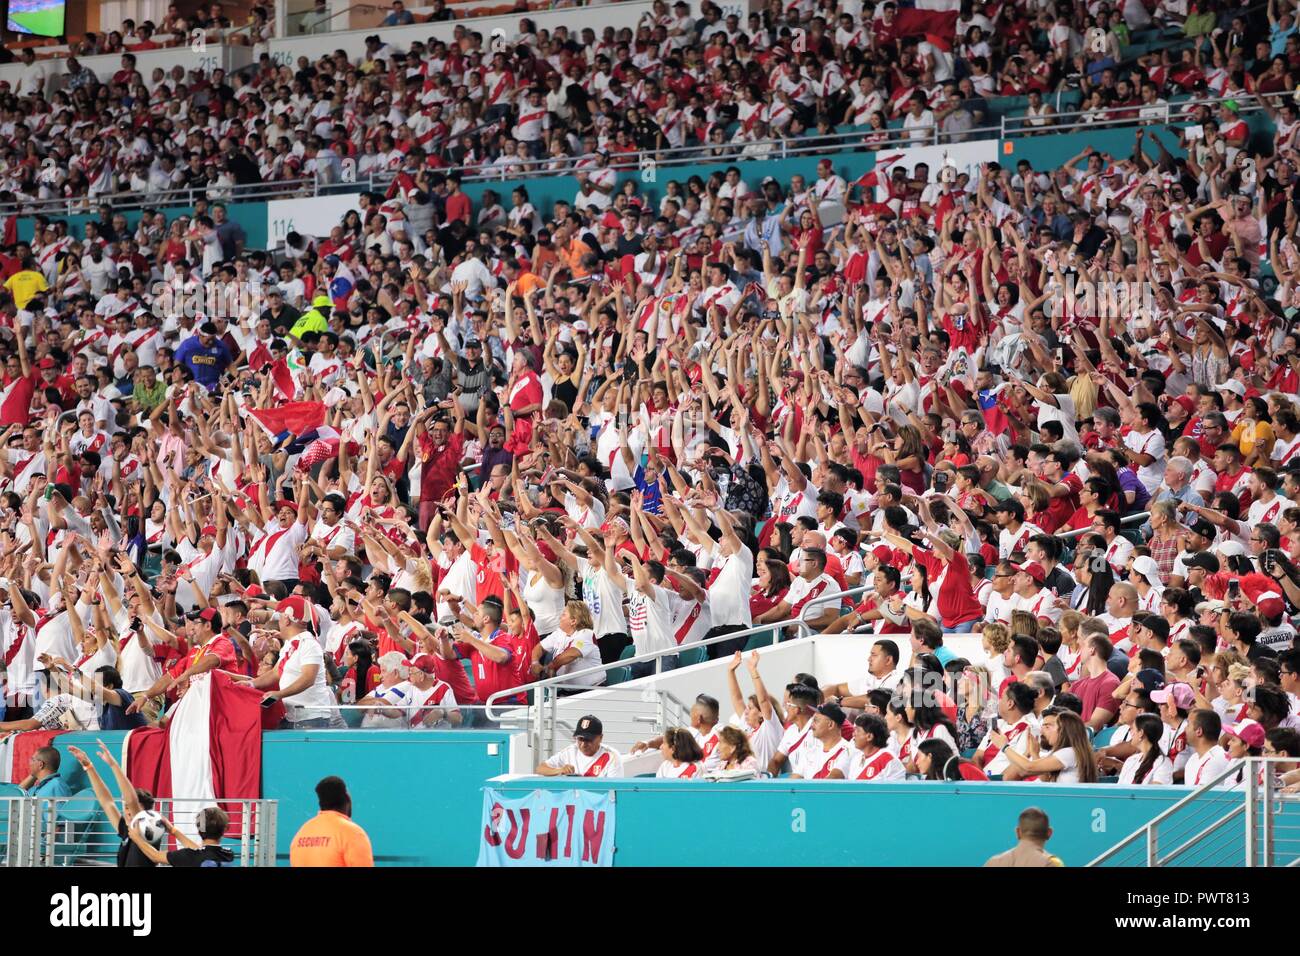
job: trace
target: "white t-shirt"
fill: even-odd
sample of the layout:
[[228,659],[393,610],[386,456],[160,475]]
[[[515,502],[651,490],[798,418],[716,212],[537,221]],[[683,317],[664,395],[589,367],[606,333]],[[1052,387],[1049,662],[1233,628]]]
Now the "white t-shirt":
[[[592,630],[582,629],[566,635],[562,630],[557,629],[541,642],[542,648],[554,658],[572,647],[580,651],[580,658],[559,668],[556,672],[556,677],[600,666],[602,662],[600,653]],[[583,686],[596,686],[604,683],[606,677],[602,672],[572,679],[573,684]]]
[[812,733],[810,719],[801,730],[793,721],[783,731],[777,750],[785,754],[789,761],[789,773],[807,776],[804,771],[810,746],[819,747]]
[[882,748],[868,757],[860,750],[856,750],[852,758],[847,776],[849,780],[876,783],[882,782],[901,781],[906,779],[906,770],[901,761],[887,748]]
[[[1200,786],[1209,782],[1228,769],[1232,761],[1222,747],[1216,744],[1203,755],[1198,754],[1189,747],[1190,755],[1184,767],[1184,784],[1190,786]],[[1227,788],[1233,784],[1226,780],[1219,788]]]
[[838,737],[829,750],[819,741],[814,740],[811,746],[807,747],[801,776],[806,779],[826,779],[832,771],[839,770],[847,779],[852,759],[852,744]]
[[[1163,755],[1158,757],[1142,782],[1143,785],[1172,785],[1174,768],[1171,760]],[[1121,785],[1133,785],[1139,767],[1143,760],[1144,756],[1140,751],[1131,755],[1125,762],[1121,770],[1117,783]]]
[[723,558],[719,549],[714,549],[715,566],[719,572],[708,588],[708,602],[712,617],[712,626],[740,626],[748,629],[752,624],[749,600],[752,584],[754,564],[752,553],[743,547],[736,553]]
[[314,680],[306,689],[292,696],[283,698],[288,719],[296,721],[329,717],[334,708],[334,699],[327,685],[321,645],[311,633],[304,632],[285,642],[281,650],[277,664],[280,673],[279,684],[280,688],[287,688],[297,680],[306,668],[314,664],[317,668]]
[[[572,744],[545,761],[545,765],[554,769],[559,769],[565,766],[573,766],[579,776],[619,778],[624,776],[623,762],[619,753],[611,748],[602,744],[595,755],[588,757],[582,753],[576,744]],[[599,768],[593,769],[599,764]]]
[[671,649],[677,646],[673,635],[671,606],[669,592],[658,585],[652,585],[651,594],[647,595],[638,590],[630,580],[628,590],[628,632],[633,639],[636,655],[641,655]]
[[1145,435],[1131,430],[1124,438],[1124,445],[1135,452],[1152,456],[1154,460],[1151,464],[1139,467],[1137,471],[1138,478],[1149,493],[1153,493],[1162,483],[1165,467],[1165,441],[1159,430],[1154,429]]

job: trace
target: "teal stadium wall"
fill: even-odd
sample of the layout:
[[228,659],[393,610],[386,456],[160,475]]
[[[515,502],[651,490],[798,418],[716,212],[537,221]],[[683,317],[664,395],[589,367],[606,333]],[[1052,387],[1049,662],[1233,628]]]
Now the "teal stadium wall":
[[[229,218],[239,224],[246,233],[246,249],[265,249],[268,243],[267,208],[264,202],[225,203]],[[70,234],[77,238],[82,238],[85,223],[99,220],[99,214],[89,215],[61,216],[47,213],[49,219],[68,222]],[[193,215],[193,206],[158,207],[165,215],[169,224],[180,215]],[[22,217],[18,223],[18,236],[20,240],[31,241],[35,221],[30,217]],[[142,215],[142,210],[129,210],[123,212],[127,219],[129,227],[134,230]]]
[[[535,789],[594,789],[616,791],[615,866],[977,866],[1015,844],[1014,830],[1020,811],[1034,805],[1047,812],[1054,832],[1048,848],[1069,866],[1085,865],[1189,793],[1186,789],[1038,784],[950,784],[946,783],[868,784],[777,780],[719,784],[633,779],[598,785],[538,778],[496,784],[502,794],[516,799]],[[1241,796],[1214,797],[1226,808],[1240,804]],[[1218,816],[1202,808],[1205,821]]]
[[[597,784],[531,777],[490,784],[491,778],[507,773],[508,736],[501,732],[314,731],[269,733],[263,737],[263,793],[279,801],[277,845],[280,865],[287,864],[289,843],[299,826],[316,812],[313,788],[321,776],[342,775],[353,795],[355,820],[368,831],[379,865],[470,866],[477,861],[484,787],[492,786],[511,798],[539,789],[563,790],[579,788],[616,791],[616,866],[856,866],[977,865],[1013,844],[1017,815],[1030,804],[1047,811],[1055,831],[1049,848],[1072,867],[1085,864],[1188,794],[1189,790],[1138,787],[923,783],[866,785],[836,782],[758,781],[724,785],[638,778]],[[83,774],[65,752],[73,744],[93,755],[98,737],[119,753],[123,732],[71,733],[55,739],[73,790],[87,786]],[[1241,795],[1214,796],[1226,809],[1240,803]],[[488,756],[488,744],[498,744],[496,756]],[[1240,819],[1231,831],[1240,841]],[[1290,807],[1286,814],[1300,816],[1300,807]]]
[[[277,731],[263,735],[263,796],[279,801],[277,852],[280,865],[287,865],[290,842],[300,825],[318,812],[313,788],[322,777],[333,774],[345,778],[354,801],[354,819],[368,832],[378,865],[473,865],[477,858],[483,782],[508,771],[509,734],[497,731]],[[68,746],[78,746],[89,755],[116,794],[110,770],[97,758],[97,739],[102,739],[119,759],[125,731],[92,733],[75,732],[58,736],[53,742],[64,758],[60,769],[75,792],[89,786],[84,773],[67,752]],[[497,756],[488,756],[489,744],[497,745]]]

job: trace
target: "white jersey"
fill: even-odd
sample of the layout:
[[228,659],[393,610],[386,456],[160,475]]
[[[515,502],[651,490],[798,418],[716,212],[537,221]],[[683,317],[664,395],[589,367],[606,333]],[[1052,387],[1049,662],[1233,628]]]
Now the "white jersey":
[[592,777],[620,778],[624,776],[623,762],[620,754],[611,748],[602,744],[594,755],[590,757],[584,755],[576,744],[572,744],[545,761],[545,765],[554,769],[570,766],[574,767],[577,776]]
[[847,776],[850,781],[880,782],[901,781],[906,779],[906,771],[901,761],[887,748],[883,748],[868,756],[858,749],[853,755]]

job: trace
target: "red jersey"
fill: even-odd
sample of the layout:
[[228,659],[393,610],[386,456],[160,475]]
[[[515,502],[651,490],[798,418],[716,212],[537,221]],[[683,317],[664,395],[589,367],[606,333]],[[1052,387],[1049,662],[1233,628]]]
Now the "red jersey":
[[[516,636],[499,629],[486,642],[508,653],[508,658],[503,663],[495,663],[484,656],[475,648],[459,642],[455,645],[458,653],[471,661],[475,694],[479,701],[485,702],[495,693],[531,682],[530,671],[532,649],[537,641],[527,635]],[[526,704],[526,693],[519,692],[501,702],[509,704]]]

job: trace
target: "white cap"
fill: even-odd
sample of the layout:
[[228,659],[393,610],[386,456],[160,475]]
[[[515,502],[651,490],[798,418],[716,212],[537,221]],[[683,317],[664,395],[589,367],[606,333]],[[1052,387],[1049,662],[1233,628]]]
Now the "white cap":
[[1224,557],[1243,555],[1246,553],[1245,547],[1237,541],[1226,541],[1219,544],[1214,550]]
[[1161,583],[1158,565],[1152,557],[1147,555],[1141,555],[1134,559],[1132,566],[1132,571],[1146,579],[1151,586],[1159,588]]
[[1232,392],[1240,397],[1244,397],[1246,390],[1244,385],[1238,380],[1230,378],[1217,386],[1216,390]]

